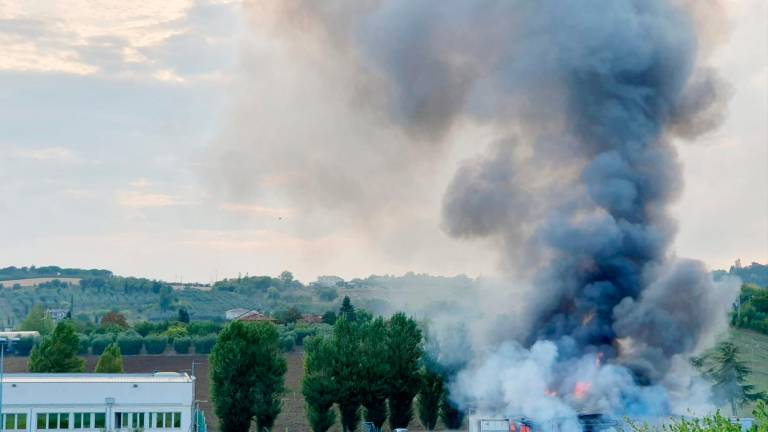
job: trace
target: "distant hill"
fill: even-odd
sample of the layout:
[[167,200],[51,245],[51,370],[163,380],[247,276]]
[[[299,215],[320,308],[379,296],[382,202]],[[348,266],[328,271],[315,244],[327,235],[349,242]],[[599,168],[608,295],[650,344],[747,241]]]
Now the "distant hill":
[[49,266],[37,267],[33,266],[27,267],[19,267],[9,266],[11,267],[0,268],[0,281],[43,278],[54,278],[59,277],[63,278],[110,277],[113,275],[111,271],[100,269],[91,269],[63,268],[56,266]]
[[768,287],[768,265],[765,265],[754,262],[748,266],[741,266],[740,261],[737,261],[736,265],[730,267],[729,271],[721,270],[717,270],[713,272],[714,277],[717,279],[727,275],[736,276],[740,278],[744,284],[752,284],[763,288]]

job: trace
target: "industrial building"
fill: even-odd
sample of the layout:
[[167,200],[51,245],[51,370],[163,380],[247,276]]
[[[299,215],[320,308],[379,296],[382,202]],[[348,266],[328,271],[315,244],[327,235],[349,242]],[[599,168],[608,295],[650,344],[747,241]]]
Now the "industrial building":
[[2,385],[2,430],[11,432],[22,431],[132,431],[139,429],[145,431],[194,431],[193,419],[198,418],[195,411],[195,378],[185,373],[166,372],[149,374],[4,374]]

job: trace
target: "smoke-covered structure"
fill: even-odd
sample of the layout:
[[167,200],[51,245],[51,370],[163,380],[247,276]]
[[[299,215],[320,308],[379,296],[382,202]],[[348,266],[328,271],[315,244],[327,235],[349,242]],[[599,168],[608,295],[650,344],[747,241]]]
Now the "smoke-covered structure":
[[676,229],[668,209],[681,190],[681,168],[671,139],[693,139],[717,125],[724,108],[723,86],[701,62],[699,40],[711,40],[698,2],[667,0],[519,0],[515,1],[411,0],[288,1],[276,5],[292,28],[317,36],[333,47],[336,60],[354,69],[363,104],[381,114],[424,152],[436,152],[458,124],[472,122],[494,130],[495,141],[476,144],[485,151],[459,168],[443,195],[444,230],[456,238],[485,238],[498,245],[515,280],[490,293],[518,290],[517,304],[509,307],[524,318],[496,317],[491,347],[484,347],[454,380],[451,393],[458,403],[489,413],[517,414],[543,418],[597,411],[614,414],[655,415],[706,404],[706,391],[687,368],[687,358],[705,345],[722,325],[736,286],[715,286],[701,262],[677,258],[669,249]]

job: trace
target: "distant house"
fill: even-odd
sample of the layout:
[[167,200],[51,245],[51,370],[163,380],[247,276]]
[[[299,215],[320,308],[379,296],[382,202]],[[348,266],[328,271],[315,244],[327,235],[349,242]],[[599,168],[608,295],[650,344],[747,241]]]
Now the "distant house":
[[303,314],[301,319],[304,323],[311,324],[319,324],[323,322],[322,317],[323,316],[311,314]]
[[60,321],[66,318],[69,312],[69,309],[47,309],[46,312],[46,316],[54,321]]
[[228,320],[233,320],[251,311],[249,309],[239,308],[234,308],[236,309],[231,309],[226,311],[225,314],[225,319]]
[[275,319],[263,314],[258,311],[252,310],[236,318],[239,321],[252,322],[263,321],[272,322],[276,321]]

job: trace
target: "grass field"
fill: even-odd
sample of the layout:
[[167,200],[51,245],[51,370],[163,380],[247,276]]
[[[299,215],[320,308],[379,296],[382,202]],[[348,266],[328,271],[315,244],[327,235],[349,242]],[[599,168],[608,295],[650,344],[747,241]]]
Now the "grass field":
[[[168,355],[154,356],[124,356],[124,365],[126,372],[182,371],[191,369],[194,361],[197,379],[196,399],[206,401],[200,405],[205,411],[210,430],[214,432],[218,430],[218,421],[213,411],[208,384],[208,360],[206,356],[188,355]],[[287,391],[284,397],[283,409],[275,425],[274,432],[301,432],[310,430],[305,417],[304,403],[300,390],[300,384],[303,374],[303,353],[299,350],[286,355],[288,369],[285,381]],[[768,391],[768,336],[745,330],[733,330],[730,336],[739,346],[742,352],[742,357],[753,369],[752,382],[763,390]],[[6,372],[25,372],[27,358],[19,357],[6,357]],[[97,357],[89,355],[86,359],[86,370],[93,371]],[[424,431],[417,422],[413,422],[409,431]],[[751,407],[744,407],[739,415],[751,416]],[[337,425],[330,431],[339,432],[341,428]],[[729,415],[729,409],[723,412]]]

